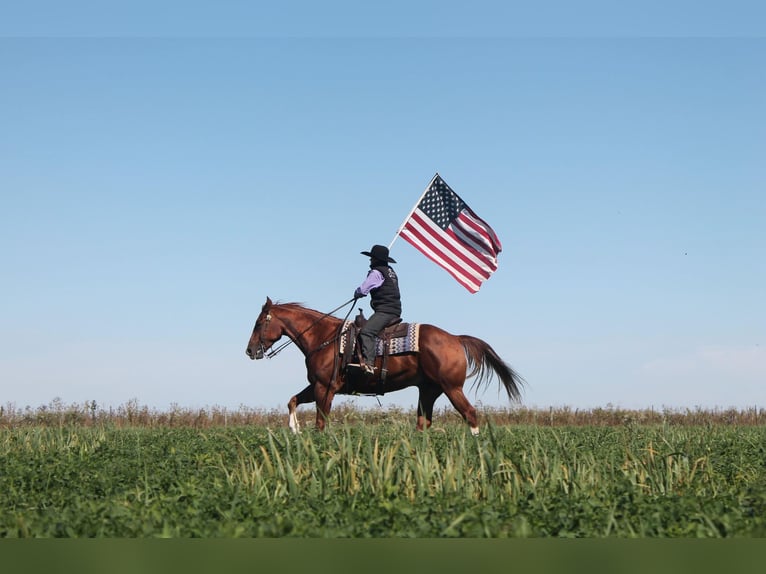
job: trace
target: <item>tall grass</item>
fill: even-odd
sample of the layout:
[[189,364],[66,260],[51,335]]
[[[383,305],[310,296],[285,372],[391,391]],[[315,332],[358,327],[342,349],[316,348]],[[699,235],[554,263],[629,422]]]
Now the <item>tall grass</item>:
[[184,427],[92,425],[20,426],[0,430],[0,536],[300,536],[375,537],[388,536],[467,537],[552,536],[691,537],[766,536],[766,427],[727,425],[626,424],[581,426],[487,424],[477,439],[460,420],[426,432],[415,432],[410,421],[388,419],[377,424],[337,424],[324,433],[307,431],[298,436],[281,427]]
[[[195,409],[173,405],[170,409],[160,410],[139,404],[135,399],[117,407],[103,407],[92,401],[65,405],[60,399],[55,399],[47,405],[19,407],[11,402],[0,407],[0,428],[12,428],[28,426],[63,426],[61,425],[166,428],[206,428],[235,426],[254,426],[279,427],[287,424],[286,409],[259,409],[243,405],[236,409],[214,406]],[[607,405],[606,407],[590,409],[575,409],[564,407],[539,409],[522,407],[506,408],[479,408],[482,423],[490,422],[497,426],[512,425],[557,426],[610,426],[666,424],[684,426],[721,425],[754,426],[766,425],[766,409],[755,406],[744,409],[674,409],[670,408],[633,410]],[[344,404],[333,407],[330,422],[348,424],[377,424],[383,422],[401,422],[414,425],[416,408],[406,409],[399,407],[377,408],[358,408],[353,405]],[[460,421],[459,415],[451,406],[435,410],[433,423],[439,427]],[[313,406],[304,406],[298,410],[299,421],[304,428],[314,424],[315,412]]]

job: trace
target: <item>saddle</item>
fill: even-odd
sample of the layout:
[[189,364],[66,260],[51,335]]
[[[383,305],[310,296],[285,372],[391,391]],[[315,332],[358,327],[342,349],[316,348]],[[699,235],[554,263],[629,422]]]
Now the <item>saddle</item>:
[[[377,352],[377,356],[382,356],[382,362],[380,376],[381,383],[385,382],[387,374],[387,360],[390,353],[391,341],[398,338],[407,337],[410,333],[410,324],[402,322],[401,318],[397,318],[390,323],[377,335],[378,343],[376,346]],[[359,333],[367,321],[361,308],[353,322],[348,325],[348,330],[346,339],[347,343],[344,348],[341,365],[344,371],[349,363],[361,360],[361,343],[359,339]]]

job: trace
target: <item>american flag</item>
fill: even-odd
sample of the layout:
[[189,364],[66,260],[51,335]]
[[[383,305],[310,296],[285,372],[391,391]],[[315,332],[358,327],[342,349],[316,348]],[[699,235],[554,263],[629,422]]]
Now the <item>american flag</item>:
[[500,241],[490,226],[475,214],[459,196],[436,174],[421,200],[400,230],[399,235],[428,257],[447,271],[462,285],[472,293],[477,292],[484,281],[488,279],[497,268],[497,257],[502,249]]

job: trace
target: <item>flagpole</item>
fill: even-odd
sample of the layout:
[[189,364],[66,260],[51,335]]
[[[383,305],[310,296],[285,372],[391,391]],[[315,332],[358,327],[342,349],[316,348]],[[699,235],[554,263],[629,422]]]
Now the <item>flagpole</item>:
[[404,219],[402,223],[399,227],[394,237],[390,243],[388,247],[389,251],[403,229],[412,215],[419,205],[423,198],[430,188],[434,181],[439,176],[438,171],[430,181],[421,195],[418,199],[413,207]]

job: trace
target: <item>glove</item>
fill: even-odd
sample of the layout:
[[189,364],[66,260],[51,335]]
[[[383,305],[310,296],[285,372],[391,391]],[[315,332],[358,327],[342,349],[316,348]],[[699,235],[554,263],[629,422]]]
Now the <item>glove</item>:
[[362,298],[366,296],[357,288],[354,292],[354,299]]

